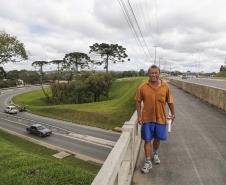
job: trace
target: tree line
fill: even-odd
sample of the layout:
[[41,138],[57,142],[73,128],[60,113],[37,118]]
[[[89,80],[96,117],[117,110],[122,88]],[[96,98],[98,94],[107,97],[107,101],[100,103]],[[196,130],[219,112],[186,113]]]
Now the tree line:
[[225,71],[226,71],[226,66],[221,65],[220,70],[220,72]]
[[[0,88],[14,87],[18,85],[23,83],[24,85],[31,84],[39,84],[40,82],[40,76],[38,72],[34,71],[20,70],[21,71],[16,70],[12,70],[8,72],[5,71],[3,67],[0,67]],[[18,81],[21,80],[23,81]]]
[[[119,62],[125,62],[125,60],[130,61],[126,52],[126,48],[123,47],[117,44],[96,43],[89,47],[90,49],[89,53],[98,57],[102,59],[98,60],[94,60],[89,57],[86,53],[78,52],[72,52],[67,54],[66,53],[64,59],[54,60],[50,62],[58,65],[58,70],[61,65],[68,70],[72,69],[78,71],[78,67],[85,67],[104,64],[104,69],[106,69],[106,73],[108,73],[108,67],[110,61],[114,63]],[[22,60],[28,60],[28,55],[23,43],[19,42],[15,36],[11,36],[7,34],[5,30],[0,30],[0,64],[4,64],[8,62],[18,62]],[[31,65],[35,67],[39,65],[41,74],[43,71],[42,66],[49,63],[46,61],[34,61]]]
[[[22,80],[24,85],[31,84],[40,83],[46,100],[50,104],[56,104],[57,102],[70,103],[77,103],[94,102],[99,101],[101,96],[105,97],[109,100],[110,99],[109,95],[110,89],[116,78],[132,77],[137,76],[145,76],[145,72],[142,68],[139,73],[134,71],[126,71],[117,73],[113,72],[109,72],[109,62],[114,62],[112,63],[130,61],[126,52],[127,49],[117,44],[96,43],[89,47],[90,49],[89,54],[99,56],[100,60],[94,60],[89,57],[88,54],[80,52],[73,52],[65,54],[64,58],[50,61],[34,61],[31,65],[39,70],[39,73],[35,71],[20,70],[22,71],[13,70],[6,73],[2,67],[0,67],[0,80],[1,78],[0,87],[6,87],[18,85],[18,79]],[[8,62],[18,62],[28,59],[28,55],[25,49],[24,44],[19,42],[15,36],[11,36],[4,30],[0,30],[0,64],[4,64]],[[57,73],[44,73],[44,67],[51,64],[57,65]],[[104,64],[105,73],[96,73],[95,67]],[[51,95],[46,91],[42,85],[46,82],[50,83]],[[69,83],[60,83],[60,80],[64,80]],[[79,70],[80,69],[88,69],[90,72]]]
[[[80,103],[86,101],[86,95],[84,95],[84,91],[88,95],[89,93],[93,94],[93,101],[98,101],[101,94],[109,98],[109,89],[114,81],[114,75],[108,74],[108,67],[110,61],[114,63],[119,62],[124,62],[126,58],[129,62],[128,56],[126,53],[126,48],[123,47],[117,44],[96,43],[89,47],[90,49],[89,53],[93,55],[98,56],[102,60],[94,60],[89,57],[86,53],[79,52],[75,52],[67,53],[63,59],[53,60],[49,62],[45,61],[35,61],[31,64],[36,68],[39,67],[40,75],[40,79],[38,76],[34,77],[38,82],[38,79],[42,85],[44,79],[43,66],[50,64],[57,64],[57,72],[56,79],[52,80],[51,81],[50,85],[52,93],[51,98],[42,86],[43,93],[45,94],[47,101],[55,104],[57,98],[60,101],[65,101],[65,97],[71,101]],[[23,43],[20,42],[15,36],[11,36],[7,34],[5,30],[0,30],[0,64],[4,64],[8,62],[17,62],[28,59],[28,55]],[[85,81],[81,80],[76,80],[77,76],[79,76],[78,68],[92,68],[93,76],[89,75]],[[19,77],[23,79],[24,85],[34,80],[33,77],[37,74],[26,71],[18,73]],[[106,69],[106,74],[101,74],[95,75],[95,70],[93,70],[96,65],[101,65],[104,64],[104,69]],[[63,85],[59,83],[60,75],[64,74],[68,84]],[[6,78],[6,74],[3,68],[1,68],[2,78]],[[2,82],[2,86],[10,85],[14,84]]]

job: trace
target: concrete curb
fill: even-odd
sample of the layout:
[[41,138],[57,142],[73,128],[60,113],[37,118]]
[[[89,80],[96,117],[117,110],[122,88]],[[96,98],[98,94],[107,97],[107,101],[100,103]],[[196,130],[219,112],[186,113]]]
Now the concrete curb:
[[75,133],[69,133],[68,136],[69,136],[81,139],[92,142],[99,144],[105,145],[110,147],[114,147],[115,146],[115,142],[111,141],[98,138],[90,136],[82,135]]

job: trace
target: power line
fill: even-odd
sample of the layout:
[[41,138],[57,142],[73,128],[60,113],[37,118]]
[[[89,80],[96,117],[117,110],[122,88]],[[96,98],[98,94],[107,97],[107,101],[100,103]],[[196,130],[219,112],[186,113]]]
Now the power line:
[[130,8],[132,12],[132,14],[138,27],[140,33],[145,45],[147,48],[148,52],[150,55],[151,57],[152,55],[150,53],[149,49],[146,42],[142,33],[139,25],[133,10],[131,5],[129,1],[129,0],[128,1],[128,3]]
[[158,22],[157,9],[157,0],[155,0],[156,4],[156,20],[157,30],[158,42],[158,46],[159,44],[159,35]]
[[142,45],[141,41],[140,40],[137,32],[135,28],[135,26],[133,22],[132,18],[131,18],[129,13],[123,0],[121,0],[121,4],[119,0],[118,0],[121,7],[123,11],[123,12],[128,24],[129,24],[131,30],[134,36],[138,43],[138,45],[140,48],[141,50],[141,47],[143,51],[148,60],[150,61],[150,59],[146,53],[143,46]]
[[150,19],[149,14],[147,3],[147,1],[145,0],[146,7],[147,11],[146,10],[149,24],[147,25],[150,25],[150,32],[152,41],[153,43],[153,39],[152,32],[151,23]]
[[[134,13],[134,18],[136,22],[137,20],[139,32],[141,30],[140,34],[143,39],[143,41],[145,45],[147,48],[148,52],[152,58],[152,54],[150,52],[150,48],[147,46],[145,38],[143,35],[142,30],[142,26],[144,29],[143,28],[144,32],[146,27],[147,33],[146,31],[145,35],[148,35],[148,29],[147,27],[145,18],[141,4],[141,1],[139,0],[139,2],[140,6],[136,6],[136,3],[133,3],[134,8],[134,12],[133,9],[132,9],[132,13],[135,12],[136,9],[138,17],[136,20],[136,13]],[[139,25],[139,20],[142,20],[140,22],[142,23],[140,24]],[[128,0],[128,4],[129,2],[130,4],[129,0]],[[139,11],[140,8],[140,13]],[[132,6],[130,3],[131,6],[132,7]]]
[[135,37],[136,41],[137,40],[139,46],[140,43],[138,39],[138,37],[133,25],[131,19],[127,10],[123,1],[121,0],[123,2],[119,2],[121,1],[119,0],[118,1],[122,9],[123,13],[130,28],[132,32]]
[[148,31],[147,26],[145,23],[146,23],[144,14],[142,8],[140,0],[139,0],[140,4],[141,14],[142,12],[143,18],[141,20],[145,21],[144,22],[145,27],[147,31],[147,35],[148,35]]
[[131,31],[132,31],[134,37],[138,44],[138,46],[142,52],[142,49],[144,53],[148,60],[149,60],[149,59],[144,50],[141,43],[140,42],[139,38],[132,22],[129,14],[123,1],[121,0],[122,1],[120,4],[120,0],[118,0],[119,3],[121,7],[127,22],[129,26]]
[[[150,48],[147,43],[146,38],[144,35],[151,39],[151,43],[153,43],[153,41],[152,28],[148,9],[148,5],[147,0],[145,0],[146,14],[147,16],[145,17],[144,13],[145,9],[142,5],[140,0],[136,3],[135,4],[133,0],[133,7],[129,0],[125,1],[126,0],[118,0],[119,3],[122,9],[124,15],[128,24],[129,24],[130,29],[132,32],[134,37],[137,42],[140,49],[144,54],[148,61],[151,61],[152,55],[150,51]],[[159,32],[157,6],[157,1],[155,0],[156,16],[155,14],[156,20],[156,29],[157,41],[156,45],[159,47]],[[156,62],[156,48],[157,46],[153,46],[155,47],[155,64]],[[146,18],[147,17],[148,18],[148,22],[146,22]],[[150,35],[150,37],[147,36]]]
[[[145,23],[145,18],[142,10],[142,6],[141,5],[139,6],[135,6],[138,4],[134,3],[136,1],[134,0],[133,3],[134,4],[130,6],[133,7],[134,7],[134,12],[135,18],[137,15],[138,19],[137,17],[138,26],[137,26],[139,30],[139,25],[142,25],[140,26],[140,30],[142,30],[142,28],[145,24],[146,30],[147,28],[147,27]],[[140,23],[142,24],[139,24],[139,20],[140,20],[144,20],[144,24],[143,21]],[[149,50],[148,50],[148,46],[147,49],[150,55],[152,58],[152,55],[151,55]],[[139,9],[141,10],[142,14],[142,15],[140,14]],[[145,35],[148,35],[148,30],[147,30],[147,34]],[[143,36],[143,40],[146,40],[144,38]],[[139,35],[142,37],[142,34]],[[136,9],[136,14],[135,12]],[[141,16],[143,15],[143,17]]]

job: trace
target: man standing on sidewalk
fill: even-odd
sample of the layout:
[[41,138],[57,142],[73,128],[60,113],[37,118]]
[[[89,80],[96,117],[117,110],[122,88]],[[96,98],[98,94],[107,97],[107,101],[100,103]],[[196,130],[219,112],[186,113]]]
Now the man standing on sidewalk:
[[[139,88],[136,95],[135,100],[137,100],[136,107],[137,107],[138,119],[139,124],[142,125],[141,132],[141,138],[145,141],[144,148],[146,157],[146,161],[141,171],[146,173],[152,168],[151,157],[151,141],[154,137],[153,145],[153,149],[154,149],[152,157],[154,163],[159,165],[160,161],[158,154],[158,149],[160,145],[160,140],[165,141],[167,140],[167,135],[166,116],[167,118],[166,109],[166,103],[168,103],[169,108],[172,114],[171,119],[173,123],[175,117],[174,106],[172,97],[170,89],[166,83],[159,78],[160,70],[157,65],[153,65],[149,68],[148,73],[150,79],[142,84]],[[141,114],[141,104],[142,100],[144,105],[142,115]]]

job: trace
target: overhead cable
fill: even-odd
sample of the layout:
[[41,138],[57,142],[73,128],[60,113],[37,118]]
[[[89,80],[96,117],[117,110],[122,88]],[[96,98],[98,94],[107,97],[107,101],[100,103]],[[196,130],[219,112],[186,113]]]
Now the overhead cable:
[[131,30],[134,36],[134,37],[136,40],[140,49],[144,52],[145,55],[149,62],[150,60],[150,58],[145,51],[141,41],[140,40],[139,34],[137,33],[136,28],[136,24],[134,24],[134,22],[131,17],[127,8],[126,5],[123,0],[118,0],[123,12],[128,24],[129,24]]

